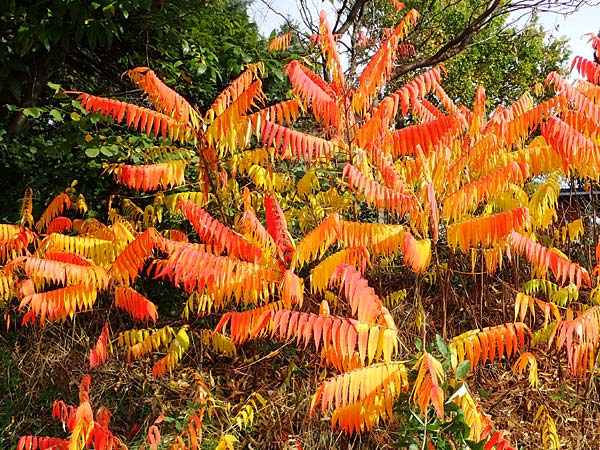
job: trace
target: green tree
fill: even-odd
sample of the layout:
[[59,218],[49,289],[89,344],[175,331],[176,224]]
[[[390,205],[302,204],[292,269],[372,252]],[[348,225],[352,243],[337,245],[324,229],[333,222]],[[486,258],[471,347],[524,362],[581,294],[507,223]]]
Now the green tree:
[[[501,14],[494,17],[480,30],[471,39],[463,48],[444,63],[447,69],[444,85],[449,95],[465,104],[473,104],[477,85],[485,86],[489,105],[508,105],[515,101],[525,90],[542,81],[548,73],[554,71],[565,72],[569,54],[566,38],[556,38],[547,35],[534,14],[522,27],[514,23],[514,17],[507,14]],[[407,6],[420,9],[427,3],[434,9],[433,14],[424,14],[420,23],[411,39],[419,53],[408,63],[408,67],[416,63],[421,55],[433,54],[450,36],[460,36],[460,30],[467,29],[471,14],[481,2],[461,1],[451,8],[444,5],[445,2],[427,2],[418,0],[407,2]]]
[[[83,188],[95,198],[104,198],[108,187],[97,182],[102,163],[117,157],[128,157],[122,146],[144,144],[137,136],[115,136],[108,125],[100,125],[94,117],[82,117],[75,103],[63,96],[54,96],[61,86],[69,91],[92,87],[103,95],[124,94],[130,101],[142,101],[139,92],[126,90],[130,87],[120,79],[120,74],[134,66],[151,66],[172,86],[203,109],[240,71],[245,63],[265,59],[268,75],[275,74],[277,79],[283,79],[283,71],[266,51],[266,43],[246,13],[247,3],[240,0],[223,0],[207,1],[177,0],[169,2],[134,0],[83,2],[68,0],[54,1],[51,9],[45,1],[18,2],[13,0],[0,5],[0,41],[7,44],[0,47],[0,103],[9,106],[0,110],[0,179],[11,181],[3,190],[16,199],[26,186],[32,186],[36,200],[63,189],[74,179],[94,181]],[[0,216],[10,217],[7,212],[0,210]],[[6,205],[6,211],[12,211],[14,205]],[[33,171],[31,161],[37,162]]]

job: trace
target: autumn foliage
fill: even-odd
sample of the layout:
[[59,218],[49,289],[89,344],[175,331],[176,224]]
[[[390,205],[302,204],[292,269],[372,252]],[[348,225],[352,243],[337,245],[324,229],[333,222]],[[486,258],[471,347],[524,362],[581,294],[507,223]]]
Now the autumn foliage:
[[[270,105],[262,90],[262,64],[249,65],[204,114],[162,82],[149,67],[129,69],[125,75],[143,91],[152,108],[78,92],[83,109],[171,144],[135,150],[154,161],[145,164],[119,163],[106,168],[123,191],[111,199],[103,222],[86,216],[87,206],[72,186],[53,200],[34,223],[31,190],[24,194],[21,225],[0,224],[0,302],[24,324],[42,325],[95,316],[103,326],[89,349],[87,370],[93,374],[110,361],[149,363],[153,377],[173,379],[196,364],[188,352],[200,341],[208,354],[231,358],[233,368],[242,361],[235,356],[252,341],[287,343],[319,367],[321,378],[311,386],[312,396],[304,414],[330,416],[332,427],[350,434],[368,432],[393,418],[400,398],[423,420],[453,421],[445,410],[451,402],[463,412],[469,438],[487,450],[512,448],[464,382],[465,360],[473,373],[485,365],[511,363],[516,377],[526,373],[532,390],[540,386],[539,368],[549,352],[575,378],[593,376],[599,343],[598,266],[588,271],[580,257],[574,260],[557,247],[585,239],[588,223],[558,224],[557,211],[562,180],[578,178],[594,185],[600,177],[598,64],[578,56],[572,65],[585,79],[570,85],[559,73],[548,74],[545,101],[527,92],[515,104],[489,110],[484,88],[479,88],[473,105],[458,105],[443,91],[443,67],[432,67],[395,89],[387,87],[394,67],[404,55],[402,43],[419,18],[413,9],[386,36],[356,81],[346,79],[326,14],[321,13],[316,43],[324,61],[322,71],[295,60],[286,66],[294,98]],[[70,432],[66,439],[23,436],[17,449],[121,449],[127,445],[109,429],[111,413],[102,408],[94,415],[88,394],[94,375],[84,375],[78,407],[58,401],[52,413]],[[456,299],[450,296],[452,275],[504,277],[510,285],[510,267],[520,265],[535,284],[513,286],[509,317],[501,323],[478,320],[456,326],[450,316]],[[151,423],[145,441],[151,448],[196,449],[201,446],[203,421],[214,416],[218,403],[204,379],[208,372],[197,366],[193,369],[196,391],[191,411],[178,435],[161,436],[162,417]],[[265,392],[245,392],[216,448],[231,448],[262,408],[275,408]],[[541,408],[535,418],[546,448],[557,448],[558,439],[551,414]],[[177,321],[164,314],[163,299],[146,294],[144,285],[166,285],[177,301]],[[302,131],[301,113],[310,114],[323,131],[315,134]],[[287,33],[270,43],[272,51],[287,49],[293,36]],[[428,313],[424,307],[426,279],[435,292]],[[438,333],[438,350],[425,344]],[[421,337],[421,347],[414,351],[412,335]],[[394,286],[404,289],[405,299],[400,301]],[[425,435],[422,447],[434,445]],[[426,320],[435,312],[438,323]]]

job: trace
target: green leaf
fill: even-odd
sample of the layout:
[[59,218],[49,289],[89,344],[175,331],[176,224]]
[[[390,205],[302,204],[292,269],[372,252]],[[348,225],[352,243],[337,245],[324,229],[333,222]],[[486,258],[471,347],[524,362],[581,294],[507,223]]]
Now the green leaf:
[[458,366],[456,370],[456,378],[459,379],[459,378],[463,378],[469,373],[470,367],[470,361],[468,360],[463,360]]
[[439,350],[443,357],[447,359],[449,356],[449,351],[442,337],[438,334],[436,334],[436,342],[438,349]]
[[103,8],[103,13],[105,18],[111,18],[114,14],[115,9],[113,4],[111,4],[104,7]]
[[55,109],[53,109],[49,111],[49,114],[53,121],[56,122],[63,122],[63,117],[61,112]]
[[43,108],[32,107],[28,107],[23,109],[23,114],[27,117],[38,118],[43,110]]
[[50,89],[54,91],[55,94],[59,92],[61,89],[61,85],[56,83],[48,82],[47,85]]
[[85,153],[88,157],[93,158],[97,157],[100,152],[99,148],[89,148],[85,150]]
[[419,338],[415,338],[415,346],[419,352],[422,351],[423,347],[423,344],[421,339]]
[[207,67],[205,64],[201,63],[199,63],[197,67],[197,72],[196,70],[197,76],[199,76],[205,73],[207,69]]

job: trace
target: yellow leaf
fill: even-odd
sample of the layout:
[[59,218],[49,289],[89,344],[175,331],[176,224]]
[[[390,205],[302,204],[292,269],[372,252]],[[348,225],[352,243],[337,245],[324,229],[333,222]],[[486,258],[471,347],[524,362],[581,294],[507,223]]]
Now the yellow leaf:
[[222,435],[217,446],[214,450],[234,450],[234,443],[239,441],[238,440],[235,436],[228,434]]

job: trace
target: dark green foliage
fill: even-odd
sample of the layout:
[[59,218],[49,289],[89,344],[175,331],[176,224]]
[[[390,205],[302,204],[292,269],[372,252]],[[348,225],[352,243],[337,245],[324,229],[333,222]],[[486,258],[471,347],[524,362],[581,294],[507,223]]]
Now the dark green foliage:
[[[125,149],[148,145],[145,139],[135,135],[114,134],[110,126],[94,117],[85,117],[72,100],[58,94],[60,87],[73,91],[80,89],[91,90],[105,96],[120,95],[132,86],[119,76],[133,66],[151,66],[165,81],[202,110],[210,106],[216,95],[239,74],[244,64],[260,60],[265,60],[267,81],[275,73],[275,83],[284,76],[282,67],[267,50],[267,43],[247,16],[245,3],[238,0],[201,1],[181,0],[162,2],[143,0],[102,1],[89,3],[61,0],[53,3],[50,9],[46,1],[3,3],[0,10],[0,41],[10,43],[0,48],[0,104],[8,106],[0,108],[0,178],[5,197],[16,199],[0,208],[0,217],[14,222],[21,194],[26,186],[33,187],[36,206],[43,207],[44,199],[63,190],[74,179],[78,179],[92,204],[101,210],[100,202],[110,195],[107,183],[99,182],[102,164],[107,162],[128,161],[130,153]],[[144,101],[134,90],[125,98],[134,102]]]

